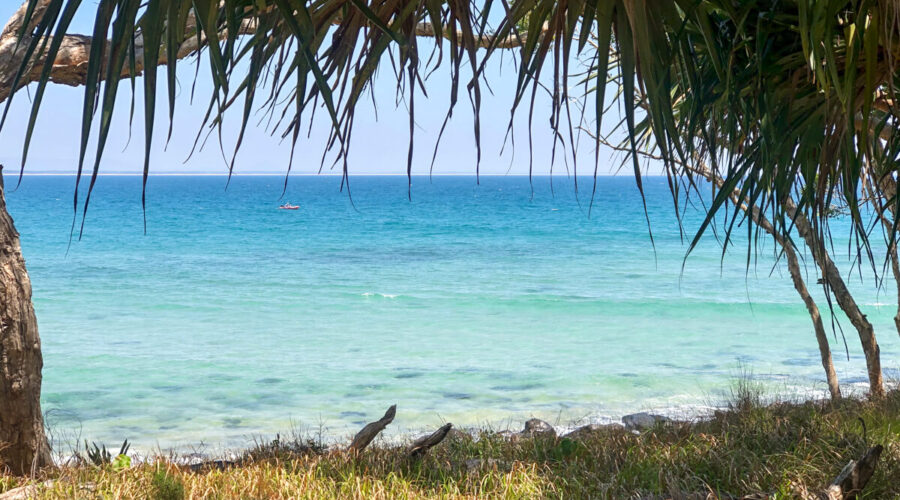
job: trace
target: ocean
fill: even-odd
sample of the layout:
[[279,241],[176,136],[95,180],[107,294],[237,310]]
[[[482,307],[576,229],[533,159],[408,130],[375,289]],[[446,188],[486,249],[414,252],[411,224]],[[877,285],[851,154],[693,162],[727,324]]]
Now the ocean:
[[[56,447],[86,439],[116,445],[126,438],[140,448],[239,447],[293,431],[341,440],[397,403],[394,435],[428,429],[447,421],[459,426],[517,427],[531,416],[562,426],[616,420],[626,413],[645,410],[674,414],[698,414],[724,401],[738,377],[748,374],[774,396],[824,397],[827,393],[811,322],[782,263],[775,264],[772,244],[763,237],[748,263],[746,227],[735,230],[735,245],[725,253],[711,232],[686,260],[687,246],[702,217],[695,206],[684,207],[684,233],[680,232],[665,178],[644,179],[652,243],[638,190],[630,177],[601,177],[589,218],[591,179],[580,179],[577,196],[571,179],[540,177],[481,177],[414,177],[410,201],[405,177],[351,175],[352,204],[336,176],[292,177],[282,199],[283,176],[237,176],[228,185],[222,176],[156,176],[149,178],[145,235],[139,176],[100,176],[86,219],[83,237],[69,243],[74,176],[27,176],[14,192],[15,178],[7,177],[8,206],[18,228],[31,278],[44,355],[43,407]],[[847,224],[837,219],[835,257],[877,333],[887,377],[900,377],[900,339],[891,319],[896,310],[896,287],[889,278],[879,287],[869,265],[852,266],[840,234]],[[838,310],[839,327],[830,333],[837,372],[846,391],[866,389],[865,364],[854,329]],[[828,309],[810,261],[808,281],[831,329]],[[301,206],[296,212],[277,209],[286,200]]]

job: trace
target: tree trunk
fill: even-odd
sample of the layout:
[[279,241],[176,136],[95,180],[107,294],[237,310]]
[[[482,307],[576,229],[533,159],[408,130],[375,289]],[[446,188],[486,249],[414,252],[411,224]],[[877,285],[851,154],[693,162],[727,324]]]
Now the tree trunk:
[[16,475],[24,475],[51,464],[50,450],[44,431],[40,402],[42,359],[37,323],[31,300],[32,294],[31,286],[20,247],[18,234],[6,209],[5,196],[2,179],[2,167],[0,167],[0,464]]
[[825,249],[823,243],[809,221],[803,213],[799,211],[791,198],[785,201],[785,207],[792,218],[799,235],[805,240],[822,272],[826,286],[835,297],[840,307],[857,330],[865,356],[870,386],[870,396],[878,398],[885,395],[880,359],[880,349],[876,340],[873,326],[859,308],[842,278],[839,271]]
[[[750,207],[739,199],[740,190],[736,190],[732,195],[732,200],[751,216],[752,220],[761,228],[771,235],[782,248],[786,257],[788,269],[794,286],[804,303],[812,320],[820,354],[821,361],[826,375],[826,380],[832,400],[840,399],[841,395],[838,378],[834,367],[828,339],[820,312],[814,300],[807,289],[797,255],[791,243],[781,235],[755,205]],[[701,172],[709,181],[714,181],[720,186],[724,183],[718,176],[714,176],[710,171],[705,170]]]
[[[40,395],[42,360],[37,326],[31,299],[31,288],[13,221],[6,211],[2,182],[0,175],[0,467],[5,466],[14,474],[25,474],[35,469],[51,464],[50,450],[44,433],[39,401]],[[28,4],[26,0],[0,31],[0,104],[16,91],[37,80],[46,58],[46,52],[34,53],[29,65],[17,84],[13,84],[26,53],[25,48],[52,1],[38,0],[28,24],[24,22]],[[62,41],[50,73],[50,81],[73,86],[83,85],[91,46],[95,41],[89,36],[67,34]],[[195,53],[206,43],[205,37],[198,37],[190,33],[196,24],[191,15],[187,22],[187,34],[177,53],[178,60]],[[144,67],[143,40],[139,35],[135,42],[135,68],[138,75]],[[248,20],[238,27],[241,34],[255,34],[256,23]],[[510,48],[521,45],[522,39],[497,40],[497,47]],[[417,25],[417,35],[435,35],[429,23]],[[491,37],[482,37],[477,42],[483,46],[495,42]],[[164,50],[156,64],[168,64]],[[452,39],[448,32],[444,32],[441,36]],[[130,76],[127,69],[120,77]],[[17,35],[21,32],[25,33],[21,40]],[[219,37],[224,38],[224,30]]]
[[[40,402],[42,359],[37,324],[31,300],[31,286],[22,255],[18,234],[6,209],[2,169],[0,164],[0,471],[6,470],[14,475],[25,475],[52,463],[49,446],[44,431]],[[36,5],[31,21],[25,27],[24,18],[27,2],[11,17],[0,34],[0,102],[4,101],[12,89],[13,78],[24,55],[24,47],[16,48],[16,33],[24,27],[26,33],[30,33],[43,16],[49,4],[49,0],[39,0]]]
[[819,309],[810,294],[803,280],[798,258],[791,245],[778,236],[776,238],[783,247],[789,271],[795,288],[806,306],[814,325],[814,329],[820,353],[821,361],[826,374],[826,379],[832,399],[836,400],[841,398],[841,393],[830,350],[829,343]]
[[[826,380],[831,397],[835,400],[841,398],[839,382],[833,363],[829,343],[820,312],[805,284],[797,256],[791,243],[783,238],[756,205],[749,204],[740,198],[741,189],[734,189],[730,196],[732,201],[738,206],[762,229],[775,239],[776,243],[783,248],[786,258],[788,267],[794,286],[804,303],[812,320],[820,354],[821,361],[826,375]],[[683,163],[679,162],[684,168],[703,177],[721,188],[725,181],[699,161],[695,164]],[[601,138],[600,143],[613,149],[632,153],[631,149],[616,146]],[[652,159],[662,160],[662,158],[642,150],[637,153]]]

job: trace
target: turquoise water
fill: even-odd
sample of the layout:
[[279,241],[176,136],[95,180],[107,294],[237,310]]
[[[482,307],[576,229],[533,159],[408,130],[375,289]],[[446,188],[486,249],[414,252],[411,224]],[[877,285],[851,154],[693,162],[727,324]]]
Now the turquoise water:
[[[132,440],[140,446],[246,445],[253,437],[298,428],[340,437],[398,403],[397,431],[422,429],[446,420],[458,425],[512,425],[532,415],[562,424],[615,418],[635,410],[691,411],[716,402],[743,368],[776,391],[823,395],[825,387],[810,321],[782,266],[772,269],[772,245],[762,247],[748,273],[744,239],[721,260],[721,249],[711,236],[683,263],[687,243],[680,238],[664,178],[645,180],[656,251],[651,247],[637,190],[631,178],[601,178],[592,218],[579,205],[569,180],[554,178],[555,197],[546,178],[536,178],[533,197],[526,177],[485,177],[479,187],[471,177],[415,178],[410,203],[404,177],[352,177],[354,210],[335,177],[293,177],[285,199],[301,205],[300,211],[277,211],[283,177],[235,177],[226,192],[224,177],[152,177],[148,194],[148,235],[143,234],[139,177],[100,177],[88,215],[84,238],[66,251],[72,214],[72,177],[32,176],[7,197],[32,277],[45,358],[43,404],[56,439]],[[850,281],[878,333],[886,372],[898,376],[900,341],[892,322],[896,301],[891,282],[879,293],[864,266],[863,278]],[[847,361],[839,332],[832,338],[838,374],[847,386],[864,387],[865,367],[852,327],[843,319],[851,357]],[[688,208],[686,229],[692,237],[699,215]],[[852,268],[840,258],[845,274]]]

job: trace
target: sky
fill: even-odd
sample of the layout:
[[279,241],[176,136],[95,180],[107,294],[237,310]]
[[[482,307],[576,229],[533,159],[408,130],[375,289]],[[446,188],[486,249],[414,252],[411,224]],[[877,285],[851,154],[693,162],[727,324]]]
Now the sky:
[[[164,77],[160,78],[154,146],[151,155],[151,173],[227,173],[227,165],[214,134],[204,149],[188,158],[212,89],[206,59],[201,64],[194,102],[189,97],[195,69],[194,58],[179,61],[177,100],[173,138],[167,147],[164,141],[168,126],[168,109]],[[404,102],[395,108],[396,78],[387,64],[376,77],[374,91],[378,108],[376,113],[368,96],[364,97],[356,115],[350,146],[349,169],[351,174],[405,174],[409,133],[408,115]],[[509,144],[503,149],[517,75],[510,55],[493,59],[486,72],[492,92],[483,86],[481,174],[528,174],[527,106],[518,112],[515,122],[515,148]],[[51,84],[46,92],[25,167],[25,173],[74,172],[77,167],[84,89]],[[129,132],[130,83],[126,80],[121,83],[112,129],[101,163],[101,173],[137,173],[142,171],[144,140],[142,83],[138,79],[134,121]],[[436,139],[449,105],[449,67],[445,64],[426,80],[427,97],[418,91],[416,97],[416,135],[413,174],[428,174]],[[472,113],[462,76],[459,101],[441,141],[434,167],[434,174],[475,174],[476,158]],[[235,174],[285,173],[288,163],[291,143],[257,126],[258,116],[252,117],[235,165]],[[21,166],[23,140],[30,110],[30,93],[21,91],[15,95],[5,127],[0,133],[0,160],[10,174]],[[551,173],[552,134],[548,122],[551,110],[549,97],[541,93],[535,104],[533,132],[534,175]],[[330,126],[323,109],[317,113],[310,137],[299,139],[292,172],[299,174],[316,174]],[[576,155],[579,176],[592,174],[594,167],[594,144],[588,137],[582,137]],[[229,159],[239,129],[241,105],[226,117],[222,143]],[[69,33],[90,34],[96,1],[84,2]],[[601,149],[599,174],[617,173],[621,158]],[[18,7],[18,0],[0,1],[0,19],[6,21]],[[574,170],[571,159],[567,167],[558,148],[553,173],[563,175]],[[340,173],[327,162],[324,173]],[[88,149],[88,163],[93,162],[94,145]],[[605,121],[615,123],[618,116],[606,116]],[[429,54],[431,45],[419,49],[422,54]]]

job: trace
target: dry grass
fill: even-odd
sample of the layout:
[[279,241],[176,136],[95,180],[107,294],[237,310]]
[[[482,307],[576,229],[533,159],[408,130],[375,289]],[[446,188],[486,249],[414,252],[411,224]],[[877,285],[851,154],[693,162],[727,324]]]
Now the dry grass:
[[[563,438],[508,439],[488,431],[475,437],[454,433],[422,460],[408,459],[403,447],[375,447],[356,457],[340,451],[325,451],[305,443],[267,443],[248,451],[238,465],[199,471],[166,461],[116,471],[112,466],[79,466],[50,471],[36,481],[56,480],[39,492],[45,498],[310,498],[683,498],[710,493],[723,497],[759,492],[775,493],[775,498],[791,498],[791,484],[803,484],[815,488],[829,483],[849,459],[858,457],[869,445],[880,444],[886,446],[874,477],[861,498],[900,499],[900,391],[893,391],[882,401],[845,400],[838,403],[761,404],[751,391],[741,389],[729,411],[721,412],[712,420],[690,424],[664,425],[638,435],[619,429],[605,428],[578,440]],[[0,492],[22,484],[18,479],[0,476]],[[481,466],[465,465],[470,459],[482,459]]]

